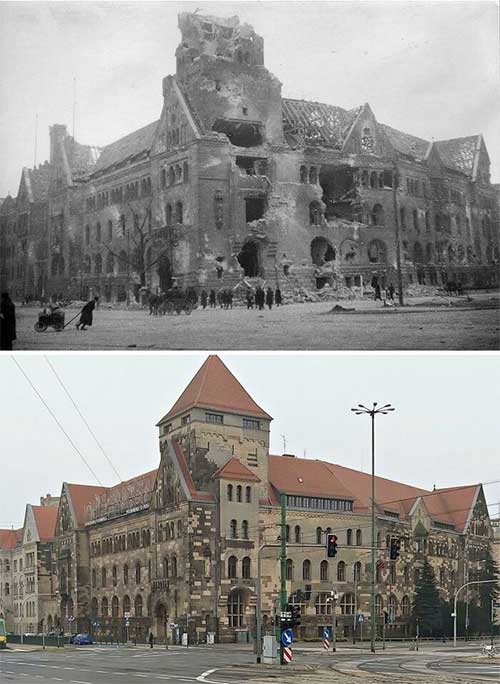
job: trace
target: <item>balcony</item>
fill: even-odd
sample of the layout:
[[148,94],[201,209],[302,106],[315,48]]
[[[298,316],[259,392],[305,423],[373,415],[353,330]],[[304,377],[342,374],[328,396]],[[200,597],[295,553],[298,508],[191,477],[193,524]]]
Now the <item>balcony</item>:
[[169,591],[169,580],[167,579],[157,579],[152,581],[152,589],[153,593],[168,593]]

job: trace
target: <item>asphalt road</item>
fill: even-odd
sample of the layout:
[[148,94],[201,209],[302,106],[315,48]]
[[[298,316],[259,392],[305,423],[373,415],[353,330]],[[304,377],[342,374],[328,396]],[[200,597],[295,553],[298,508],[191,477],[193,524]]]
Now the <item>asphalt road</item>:
[[[165,681],[169,684],[201,682],[208,684],[234,684],[271,675],[277,681],[304,681],[304,675],[288,671],[284,668],[275,668],[271,671],[253,667],[254,657],[251,650],[228,646],[202,647],[171,647],[167,651],[159,645],[152,649],[143,646],[131,647],[96,646],[42,651],[12,651],[0,652],[0,681],[30,684],[61,682],[65,684],[136,684],[142,679],[155,684]],[[478,646],[462,649],[458,654],[441,647],[423,649],[418,653],[408,651],[407,646],[373,654],[343,647],[335,656],[318,648],[296,649],[294,655],[296,665],[317,665],[334,667],[347,676],[356,673],[352,681],[362,684],[364,674],[377,673],[387,675],[387,682],[397,675],[422,676],[416,681],[455,681],[455,674],[469,682],[484,681],[498,681],[500,676],[500,663],[485,659],[478,662],[464,662],[460,659],[478,652]],[[309,683],[314,684],[314,671],[306,676]]]
[[[260,311],[237,308],[230,310],[212,309],[197,309],[190,315],[150,316],[146,310],[100,309],[94,313],[94,326],[79,332],[72,323],[60,333],[51,329],[42,333],[35,332],[34,327],[38,314],[38,307],[17,307],[17,350],[141,350],[210,349],[302,350],[500,350],[500,313],[498,293],[476,295],[472,302],[454,300],[448,305],[413,299],[410,307],[403,309],[381,309],[379,301],[339,302],[343,307],[355,307],[355,312],[330,313],[336,302],[292,304],[276,309]],[[71,308],[65,312],[67,322],[79,311]]]

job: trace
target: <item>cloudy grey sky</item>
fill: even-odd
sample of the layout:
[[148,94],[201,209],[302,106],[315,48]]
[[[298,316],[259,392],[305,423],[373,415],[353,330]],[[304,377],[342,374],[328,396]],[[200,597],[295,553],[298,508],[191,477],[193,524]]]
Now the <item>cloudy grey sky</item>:
[[266,66],[283,82],[283,95],[325,102],[351,108],[368,101],[379,121],[429,140],[483,133],[490,153],[493,180],[500,181],[500,128],[497,120],[500,109],[498,3],[492,2],[387,2],[208,2],[201,0],[194,2],[0,2],[0,147],[2,154],[0,197],[17,193],[21,167],[33,165],[35,114],[39,115],[38,163],[48,157],[48,125],[65,122],[71,130],[74,76],[77,80],[76,138],[83,143],[102,146],[158,118],[161,110],[161,78],[175,71],[174,51],[179,41],[177,13],[200,8],[202,12],[227,16],[237,13],[264,37]]
[[[377,470],[380,475],[427,488],[500,480],[499,442],[500,368],[499,355],[385,355],[222,354],[222,359],[260,405],[274,417],[271,430],[271,453],[283,453],[283,434],[286,438],[286,452],[368,470],[370,462],[370,418],[351,414],[350,407],[367,402],[392,402],[397,412],[377,419]],[[122,477],[128,478],[157,467],[159,460],[156,422],[167,412],[207,356],[201,353],[149,355],[91,354],[50,355],[51,362]],[[38,503],[40,494],[59,494],[62,481],[96,483],[9,355],[0,357],[1,466],[0,491],[0,528],[22,523],[25,502]],[[110,486],[117,480],[42,355],[18,354],[17,359],[103,483]],[[500,501],[500,483],[485,487],[489,503]],[[498,513],[498,505],[489,510]]]

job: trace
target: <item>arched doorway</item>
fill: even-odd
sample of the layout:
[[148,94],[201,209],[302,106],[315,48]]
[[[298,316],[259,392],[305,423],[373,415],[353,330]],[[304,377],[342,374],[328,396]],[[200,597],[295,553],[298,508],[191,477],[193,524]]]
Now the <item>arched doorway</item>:
[[160,257],[158,264],[158,271],[160,291],[165,292],[172,287],[172,278],[171,265],[169,259],[164,255]]
[[311,243],[311,257],[314,264],[319,267],[324,266],[328,262],[334,261],[336,257],[335,250],[330,242],[325,237],[315,237]]
[[166,635],[167,631],[167,624],[168,616],[166,607],[164,603],[158,602],[155,608],[155,636],[157,641],[161,642],[165,642]]
[[260,275],[261,267],[260,269],[259,246],[254,240],[247,240],[244,244],[237,258],[244,271],[245,276],[250,277],[256,277]]

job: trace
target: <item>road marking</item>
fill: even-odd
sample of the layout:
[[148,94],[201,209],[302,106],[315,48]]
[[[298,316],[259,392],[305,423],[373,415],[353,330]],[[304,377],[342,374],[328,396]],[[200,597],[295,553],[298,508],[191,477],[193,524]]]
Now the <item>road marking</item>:
[[53,677],[50,679],[57,681],[63,681],[63,679],[61,678]]
[[88,682],[76,680],[70,680],[72,684],[93,684],[90,682]]
[[197,677],[196,676],[196,681],[202,682],[204,684],[227,684],[229,683],[221,682],[215,682],[206,678],[210,675],[217,671],[217,670],[221,668],[215,668],[206,671]]
[[131,676],[138,677],[145,677],[149,676],[145,674],[136,673],[138,674],[134,674]]

